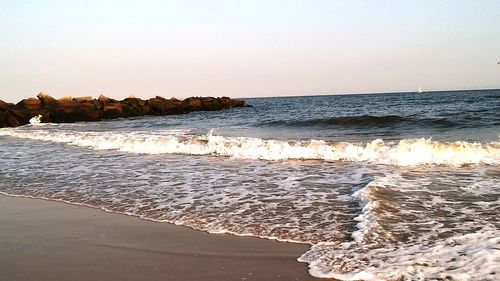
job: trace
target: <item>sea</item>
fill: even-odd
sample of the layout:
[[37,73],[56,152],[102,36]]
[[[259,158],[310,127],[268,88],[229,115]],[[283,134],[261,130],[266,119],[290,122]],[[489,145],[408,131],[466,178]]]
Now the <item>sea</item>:
[[146,117],[74,124],[41,124],[35,117],[27,126],[0,129],[0,192],[7,195],[38,198],[82,205],[159,222],[170,223],[216,234],[224,233],[308,244],[311,248],[296,259],[308,264],[311,276],[344,280],[500,280],[500,90],[465,91],[255,98],[246,99],[246,103],[253,106],[212,112],[194,112],[182,115]]

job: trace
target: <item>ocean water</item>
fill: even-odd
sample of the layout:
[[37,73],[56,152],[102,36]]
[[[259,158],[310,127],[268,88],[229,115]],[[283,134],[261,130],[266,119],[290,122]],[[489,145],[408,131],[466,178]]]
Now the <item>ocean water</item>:
[[0,192],[8,195],[41,198],[89,206],[157,221],[178,224],[213,233],[226,233],[310,244],[311,248],[297,259],[308,264],[312,276],[348,280],[500,280],[500,90],[476,91],[266,98],[245,100],[254,107],[173,116],[151,117],[90,123],[62,124],[40,124],[35,118],[30,126],[0,129]]

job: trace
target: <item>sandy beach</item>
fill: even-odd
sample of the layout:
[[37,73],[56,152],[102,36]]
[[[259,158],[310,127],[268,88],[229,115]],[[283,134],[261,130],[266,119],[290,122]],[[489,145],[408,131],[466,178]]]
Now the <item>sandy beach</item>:
[[228,235],[215,235],[165,223],[156,223],[129,216],[110,213],[90,208],[49,201],[0,195],[0,280],[158,280],[319,280],[307,275],[307,265],[296,261],[297,257],[307,250],[308,245],[285,243],[261,239]]

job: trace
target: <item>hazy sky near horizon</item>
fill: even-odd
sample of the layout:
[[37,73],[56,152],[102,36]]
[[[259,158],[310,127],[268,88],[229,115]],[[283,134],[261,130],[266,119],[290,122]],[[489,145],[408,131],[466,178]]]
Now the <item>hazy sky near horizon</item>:
[[414,91],[420,85],[426,90],[500,88],[500,6],[500,1],[477,0],[359,1],[354,0],[308,1],[122,1],[42,1],[0,0],[0,99],[13,102],[44,91],[56,97],[67,96],[106,95],[117,99],[131,95],[147,98],[157,95],[183,97],[202,95],[238,97]]

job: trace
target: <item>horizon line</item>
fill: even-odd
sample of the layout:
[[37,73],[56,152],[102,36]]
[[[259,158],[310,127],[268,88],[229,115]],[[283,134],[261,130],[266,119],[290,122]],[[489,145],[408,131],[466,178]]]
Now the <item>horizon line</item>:
[[[178,99],[185,99],[195,97],[229,97],[232,99],[254,99],[275,98],[298,97],[302,97],[331,96],[337,96],[360,95],[367,95],[390,94],[401,94],[418,93],[415,91],[393,91],[389,92],[378,91],[374,92],[362,92],[340,93],[320,93],[316,94],[312,93],[306,94],[289,94],[266,96],[242,97],[232,97],[228,95],[193,95],[183,98]],[[476,91],[495,91],[500,90],[500,88],[478,88],[474,89],[457,89],[435,90],[424,90],[423,93],[455,92]],[[116,99],[113,97],[102,93],[96,96],[98,97],[102,95],[109,98]],[[87,97],[85,96],[76,96],[64,95],[59,98],[68,97]],[[156,96],[165,97],[158,94],[154,94],[150,98],[151,98],[158,97]],[[49,93],[44,91],[40,91],[37,95],[43,93],[50,95]],[[9,103],[11,102],[7,100],[0,99],[5,102]],[[143,99],[134,95],[129,95],[138,98]],[[27,98],[24,98],[14,103],[16,103],[22,100]],[[178,98],[174,96],[171,96],[171,98]],[[95,97],[92,95],[88,95],[86,96]],[[34,98],[32,96],[28,98]],[[145,99],[150,99],[148,98],[144,98]],[[34,97],[36,98],[36,94]]]

